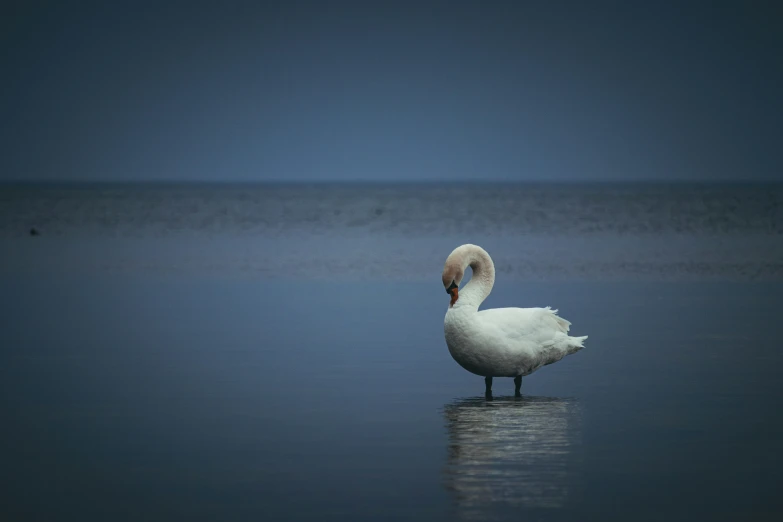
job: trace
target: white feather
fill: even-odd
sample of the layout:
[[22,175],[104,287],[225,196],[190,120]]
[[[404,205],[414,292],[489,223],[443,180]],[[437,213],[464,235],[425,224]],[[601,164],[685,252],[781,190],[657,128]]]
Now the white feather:
[[471,266],[474,274],[471,280],[460,293],[456,303],[448,308],[444,322],[445,337],[451,355],[463,368],[477,375],[493,377],[512,377],[528,375],[541,367],[555,362],[582,349],[587,336],[573,337],[568,335],[571,323],[558,315],[556,310],[549,308],[501,308],[478,311],[479,306],[489,294],[494,283],[494,266],[488,253],[476,245],[463,245],[450,254],[447,264],[459,261],[464,267]]

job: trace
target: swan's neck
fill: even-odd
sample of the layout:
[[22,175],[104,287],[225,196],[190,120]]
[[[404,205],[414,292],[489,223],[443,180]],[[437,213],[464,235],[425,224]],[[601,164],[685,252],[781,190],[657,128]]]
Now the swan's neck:
[[472,275],[470,280],[463,289],[459,291],[459,298],[457,304],[474,307],[476,310],[490,293],[493,287],[495,278],[495,273],[494,264],[488,253],[482,249],[472,249],[466,257],[466,262],[465,267],[470,266],[472,270]]

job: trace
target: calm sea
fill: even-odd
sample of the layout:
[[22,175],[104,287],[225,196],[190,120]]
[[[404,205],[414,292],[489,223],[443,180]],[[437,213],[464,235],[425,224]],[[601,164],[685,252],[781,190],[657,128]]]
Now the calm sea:
[[[781,453],[783,388],[779,377],[783,356],[774,328],[783,316],[783,185],[598,185],[216,186],[0,186],[0,346],[0,520],[268,520],[272,521],[403,520],[778,520],[783,513]],[[484,306],[552,306],[573,323],[572,333],[590,336],[585,349],[524,379],[522,399],[514,399],[512,379],[496,379],[494,401],[483,397],[483,380],[462,370],[448,355],[441,325],[448,301],[439,278],[444,259],[453,248],[469,241],[488,249],[498,268],[496,286]]]

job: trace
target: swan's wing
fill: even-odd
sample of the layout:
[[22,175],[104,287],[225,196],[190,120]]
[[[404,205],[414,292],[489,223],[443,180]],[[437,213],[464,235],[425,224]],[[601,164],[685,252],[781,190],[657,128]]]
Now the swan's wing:
[[555,336],[560,333],[567,334],[570,327],[570,322],[556,315],[558,311],[547,308],[501,308],[479,311],[478,316],[485,325],[495,328],[501,331],[503,335],[511,339],[523,339],[544,345],[553,342]]

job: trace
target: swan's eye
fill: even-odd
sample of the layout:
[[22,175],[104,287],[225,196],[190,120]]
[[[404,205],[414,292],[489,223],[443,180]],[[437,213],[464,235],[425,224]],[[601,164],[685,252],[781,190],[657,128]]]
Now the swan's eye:
[[459,288],[453,280],[451,284],[446,290],[447,294],[451,294],[453,290]]

